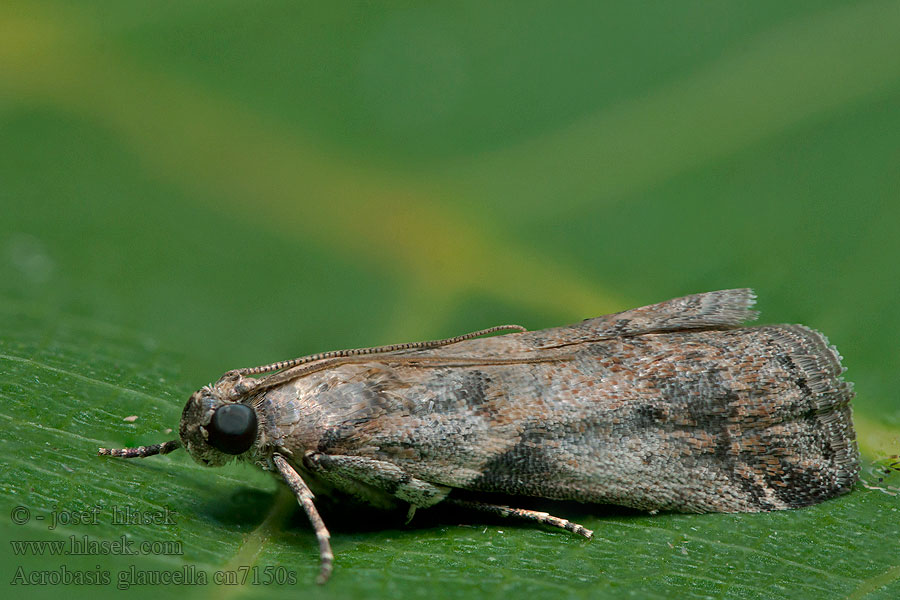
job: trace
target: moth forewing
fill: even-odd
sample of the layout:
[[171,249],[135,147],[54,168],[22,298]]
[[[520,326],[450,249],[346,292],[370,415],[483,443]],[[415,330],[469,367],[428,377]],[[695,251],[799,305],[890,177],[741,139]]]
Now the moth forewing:
[[[179,441],[139,449],[101,450],[101,454],[128,457],[165,453],[182,444],[197,461],[214,467],[236,457],[277,473],[295,493],[319,539],[322,582],[329,576],[332,559],[328,532],[317,511],[308,484],[316,483],[376,506],[413,511],[443,502],[544,523],[590,537],[591,530],[546,513],[496,504],[496,494],[624,505],[651,511],[722,512],[775,510],[810,505],[848,491],[858,477],[858,456],[850,412],[851,385],[841,380],[840,356],[820,333],[802,326],[739,327],[754,317],[752,290],[740,289],[693,295],[557,328],[528,332],[517,326],[503,326],[444,340],[330,352],[226,373],[220,381],[193,394],[183,412]],[[514,329],[518,332],[487,338],[477,336]]]

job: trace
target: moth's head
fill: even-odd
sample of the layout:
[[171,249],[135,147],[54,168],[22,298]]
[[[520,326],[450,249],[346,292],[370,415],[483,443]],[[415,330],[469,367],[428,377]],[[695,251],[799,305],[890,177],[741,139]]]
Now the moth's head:
[[218,386],[204,387],[192,395],[184,408],[180,425],[180,437],[182,444],[197,462],[206,466],[221,466],[238,456],[252,449],[257,443],[259,430],[257,414],[253,407],[247,404],[227,400],[221,397]]

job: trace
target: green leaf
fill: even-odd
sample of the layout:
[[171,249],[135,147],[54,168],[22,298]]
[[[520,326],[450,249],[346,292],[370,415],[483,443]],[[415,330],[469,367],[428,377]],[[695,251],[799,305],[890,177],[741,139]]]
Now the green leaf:
[[[900,576],[893,549],[899,534],[896,497],[859,487],[851,494],[809,509],[758,515],[647,515],[552,503],[538,504],[597,530],[593,541],[512,521],[503,522],[456,512],[427,516],[412,529],[399,526],[399,514],[367,523],[347,507],[336,507],[325,513],[333,532],[338,572],[324,589],[312,585],[318,566],[316,542],[296,504],[292,495],[267,476],[246,466],[209,470],[193,463],[185,453],[128,461],[95,456],[98,445],[129,445],[162,441],[177,435],[166,428],[177,425],[181,397],[172,391],[185,387],[169,365],[175,361],[134,332],[116,332],[94,322],[73,320],[40,337],[36,323],[6,310],[1,318],[7,337],[0,354],[6,381],[2,387],[3,421],[7,424],[2,453],[7,461],[1,486],[10,519],[1,526],[7,540],[75,540],[81,544],[127,539],[136,552],[142,543],[173,544],[160,550],[178,554],[157,556],[28,556],[7,552],[3,575],[7,583],[67,570],[108,571],[112,586],[147,573],[173,572],[210,578],[256,566],[261,579],[267,566],[281,569],[272,576],[293,577],[296,585],[259,585],[240,589],[241,594],[291,597],[301,586],[304,594],[360,597],[378,593],[449,597],[522,593],[541,596],[637,593],[642,596],[824,597],[881,590]],[[27,508],[29,522],[19,525],[12,521],[14,506]],[[28,587],[37,596],[53,596],[56,585]],[[131,592],[149,597],[160,592],[156,586],[135,586]],[[205,596],[204,587],[178,587],[178,593]],[[164,522],[127,522],[147,515]]]
[[[150,8],[138,3],[12,2],[0,8],[0,512],[1,578],[11,592],[34,597],[111,597],[122,578],[181,576],[188,582],[130,586],[134,597],[433,597],[895,598],[900,590],[900,476],[872,462],[900,451],[900,412],[896,399],[900,282],[900,204],[896,203],[900,16],[894,3],[679,3],[678,8],[580,4],[402,8],[372,4],[308,7],[182,2]],[[275,478],[249,466],[204,469],[182,452],[131,462],[96,456],[96,447],[150,444],[174,438],[186,397],[227,370],[324,350],[443,337],[511,321],[536,329],[695,292],[741,286],[757,288],[763,322],[802,322],[822,330],[840,348],[859,395],[853,403],[866,480],[846,496],[803,510],[751,515],[648,515],[604,507],[522,500],[596,530],[593,541],[523,523],[440,509],[421,511],[407,528],[402,516],[322,504],[337,559],[334,577],[324,588],[312,584],[318,568],[316,541],[294,499]],[[107,543],[107,554],[34,555],[18,542]],[[160,518],[158,523],[113,523],[124,510]],[[217,574],[256,577],[257,585],[216,584]],[[130,549],[149,541],[163,554],[123,554],[113,541]],[[111,579],[94,586],[65,582],[83,572]]]

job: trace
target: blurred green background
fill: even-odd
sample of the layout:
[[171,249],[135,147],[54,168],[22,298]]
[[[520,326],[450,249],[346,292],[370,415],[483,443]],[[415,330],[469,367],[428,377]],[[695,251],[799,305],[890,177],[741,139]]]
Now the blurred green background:
[[[170,438],[187,395],[226,370],[323,350],[443,337],[510,321],[539,329],[699,291],[748,286],[757,289],[763,322],[802,322],[824,331],[840,349],[856,387],[855,418],[866,465],[900,451],[900,406],[897,393],[900,268],[900,2],[527,2],[389,3],[5,1],[0,8],[0,483],[3,586],[15,582],[15,573],[103,568],[113,572],[112,585],[64,587],[73,598],[114,595],[117,571],[279,565],[296,571],[297,585],[133,587],[132,595],[323,597],[651,597],[897,597],[900,593],[900,499],[889,494],[899,483],[867,465],[863,478],[887,491],[865,489],[808,510],[762,515],[639,515],[595,507],[551,506],[598,531],[592,543],[526,525],[446,512],[404,529],[401,521],[363,522],[337,507],[328,515],[338,568],[328,587],[312,587],[317,562],[314,538],[293,503],[270,478],[250,468],[202,469],[182,453],[129,464],[95,458],[95,446],[152,443]],[[14,555],[9,540],[116,539],[124,534],[135,540],[178,540],[185,548],[182,556],[35,557]],[[177,525],[67,525],[51,531],[34,519],[19,527],[7,516],[16,504],[49,519],[53,511],[120,506],[177,512]],[[58,597],[63,585],[13,586],[28,597]]]

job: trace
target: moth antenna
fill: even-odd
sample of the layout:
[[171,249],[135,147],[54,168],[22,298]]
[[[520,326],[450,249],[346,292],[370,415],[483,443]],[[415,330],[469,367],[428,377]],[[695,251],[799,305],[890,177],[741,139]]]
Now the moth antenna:
[[142,458],[150,456],[167,454],[177,449],[183,447],[181,441],[176,439],[167,442],[152,445],[127,448],[98,448],[98,455],[126,458]]
[[326,359],[374,354],[415,349],[431,349],[449,345],[463,341],[502,331],[513,331],[524,332],[528,330],[524,327],[519,325],[510,324],[497,326],[454,337],[436,340],[361,348],[330,351],[278,362],[256,367],[237,369],[229,372],[229,374],[248,375],[255,375],[289,368],[306,363]]

